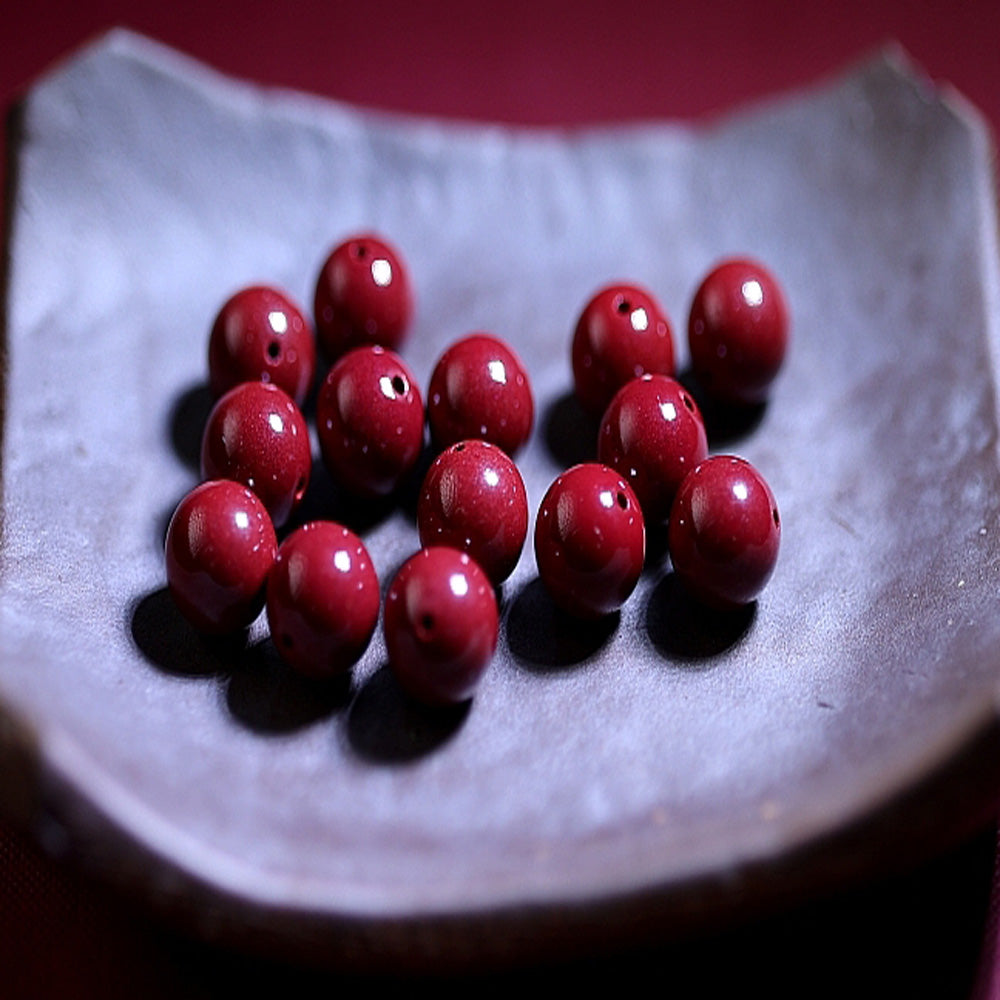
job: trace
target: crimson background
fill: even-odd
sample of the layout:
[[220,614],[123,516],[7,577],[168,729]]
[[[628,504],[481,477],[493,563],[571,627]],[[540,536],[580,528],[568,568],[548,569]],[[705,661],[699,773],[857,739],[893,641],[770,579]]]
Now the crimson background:
[[777,0],[723,0],[698,4],[629,0],[579,0],[573,4],[543,0],[404,2],[397,0],[278,3],[261,0],[216,0],[212,3],[103,0],[6,3],[2,19],[5,42],[0,67],[0,98],[6,101],[50,63],[97,32],[117,23],[137,29],[198,57],[228,73],[394,110],[535,124],[563,124],[666,116],[689,119],[731,107],[735,103],[814,80],[892,38],[900,41],[934,78],[951,81],[1000,126],[1000,5],[993,0],[926,0],[920,5],[893,0],[814,3]]
[[[107,27],[122,25],[141,31],[231,74],[384,109],[535,125],[565,125],[664,117],[691,120],[718,113],[741,102],[815,81],[894,38],[935,79],[951,82],[985,113],[995,132],[1000,132],[1000,4],[996,0],[908,3],[897,0],[817,4],[742,0],[685,4],[591,0],[568,3],[516,0],[504,3],[438,2],[269,3],[262,0],[164,3],[151,0],[5,2],[0,9],[0,100],[6,108],[50,64]],[[624,986],[647,974],[680,989],[694,982],[708,995],[765,988],[772,995],[853,995],[969,996],[977,970],[993,968],[989,897],[996,834],[988,832],[919,868],[792,908],[748,927],[727,928],[711,936],[555,969],[526,970],[501,981],[509,988],[529,979],[556,977],[566,987],[587,984]],[[227,952],[158,925],[141,909],[50,860],[17,831],[0,823],[0,995],[8,997],[214,996],[256,986],[295,992],[369,985]],[[999,996],[988,976],[979,981],[976,997]]]

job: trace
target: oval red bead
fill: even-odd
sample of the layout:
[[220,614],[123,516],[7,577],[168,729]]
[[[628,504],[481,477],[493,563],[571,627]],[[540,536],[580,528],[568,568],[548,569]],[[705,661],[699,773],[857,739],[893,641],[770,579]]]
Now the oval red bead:
[[301,407],[304,402],[315,377],[316,349],[312,325],[299,307],[285,292],[271,286],[255,285],[239,290],[226,301],[215,318],[210,334],[208,356],[210,388],[217,398],[242,381],[259,381],[274,383],[283,390]]
[[529,438],[534,423],[534,402],[529,378],[519,358],[507,344],[490,334],[476,332],[456,341],[441,355],[432,373],[428,391],[428,419],[435,446],[442,449],[461,440],[476,438],[489,441],[511,455],[517,452]]
[[465,702],[474,695],[494,654],[498,637],[499,617],[494,590],[484,571],[467,554],[447,547],[430,547],[422,549],[403,564],[390,584],[385,598],[384,631],[390,667],[403,689],[418,700],[433,706]]
[[629,382],[616,393],[603,417],[598,437],[598,460],[619,472],[631,485],[641,506],[646,526],[665,523],[669,518],[674,497],[683,478],[708,456],[706,429],[700,411],[691,395],[679,382],[668,376],[647,374]]
[[372,498],[389,495],[398,488],[416,464],[423,447],[425,417],[422,397],[410,370],[397,354],[379,346],[367,346],[350,351],[335,364],[320,387],[316,405],[316,425],[323,460],[336,482],[355,495]]
[[407,268],[399,251],[386,240],[372,233],[364,233],[349,238],[334,248],[325,261],[319,273],[314,293],[314,314],[317,338],[327,359],[332,362],[350,349],[367,344],[379,344],[395,350],[400,346],[406,335],[413,314],[413,293]]
[[672,328],[666,315],[650,292],[634,284],[619,283],[603,288],[591,298],[582,311],[575,328],[572,342],[571,357],[576,395],[583,407],[596,416],[601,415],[616,392],[631,379],[648,372],[673,376],[676,371]]
[[276,526],[283,526],[302,500],[311,476],[311,448],[306,421],[293,400],[275,385],[261,382],[244,382],[225,393],[213,407],[203,433],[201,453],[201,472],[204,479],[231,479],[250,487],[264,504]]
[[282,657],[293,669],[304,676],[321,679],[345,672],[362,656],[368,646],[377,623],[381,597],[377,575],[366,548],[360,538],[346,527],[330,521],[314,521],[295,529],[281,544],[268,582],[266,606],[272,641]]
[[688,323],[688,337],[692,369],[707,393],[725,402],[756,403],[765,399],[772,383],[783,365],[788,343],[789,325],[787,304],[780,285],[765,265],[747,258],[734,258],[723,261],[708,273],[694,295]]
[[219,634],[234,632],[251,624],[264,606],[266,581],[276,558],[277,542],[273,525],[262,503],[250,489],[231,480],[214,480],[199,485],[182,499],[171,518],[165,540],[165,561],[168,589],[181,613],[200,631]]
[[692,593],[710,605],[728,607],[744,605],[755,599],[769,581],[776,563],[780,541],[780,518],[774,496],[762,475],[745,459],[720,454],[706,459],[682,483],[674,502],[668,533],[668,546],[674,571]]
[[436,457],[425,476],[417,508],[417,521],[421,544],[425,546],[448,546],[464,551],[484,569],[495,586],[512,574],[521,554],[528,529],[528,510],[526,493],[521,475],[512,459],[498,447],[485,441],[469,440],[452,445]]
[[633,491],[625,479],[613,469],[598,463],[585,463],[570,468],[551,484],[541,503],[536,520],[534,537],[535,553],[540,577],[556,603],[566,611],[579,617],[596,618],[618,610],[635,588],[641,573],[645,556],[645,527],[640,507]]

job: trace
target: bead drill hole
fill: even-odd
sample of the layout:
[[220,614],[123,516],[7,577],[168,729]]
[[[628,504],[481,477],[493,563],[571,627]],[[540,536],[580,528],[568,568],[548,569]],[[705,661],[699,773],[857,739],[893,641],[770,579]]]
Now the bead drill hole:
[[694,403],[688,395],[684,394],[682,397],[683,402],[685,406],[689,411],[694,412]]
[[776,527],[780,527],[780,521],[779,514],[777,508],[774,508],[772,514],[774,523]]
[[465,447],[464,443],[459,443],[452,448],[453,452],[459,452],[464,451]]
[[281,346],[277,341],[273,341],[268,344],[267,353],[272,360],[278,359],[281,353]]
[[354,246],[354,254],[356,258],[360,260],[364,259],[367,254],[367,247],[362,244],[358,244]]
[[632,310],[631,304],[628,299],[621,299],[617,305],[617,311],[623,315],[630,313]]
[[628,503],[628,499],[623,492],[619,491],[616,496],[617,502],[620,508],[627,511],[629,505]]
[[407,384],[405,379],[400,375],[394,375],[391,381],[392,386],[397,395],[404,395],[407,390]]

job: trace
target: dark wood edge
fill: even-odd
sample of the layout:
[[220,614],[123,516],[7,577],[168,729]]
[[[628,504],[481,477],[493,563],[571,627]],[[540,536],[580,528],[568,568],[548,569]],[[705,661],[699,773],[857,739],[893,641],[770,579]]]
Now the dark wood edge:
[[628,951],[735,928],[753,919],[780,913],[796,905],[862,885],[866,880],[900,874],[964,842],[994,822],[1000,799],[1000,720],[994,712],[946,759],[917,784],[897,790],[879,806],[822,835],[728,869],[631,892],[573,902],[429,915],[371,917],[266,904],[231,893],[182,869],[175,859],[156,855],[79,794],[71,783],[43,767],[33,735],[0,711],[0,806],[11,823],[26,831],[51,855],[107,885],[128,904],[150,912],[169,930],[257,956],[345,973],[432,975],[506,970]]

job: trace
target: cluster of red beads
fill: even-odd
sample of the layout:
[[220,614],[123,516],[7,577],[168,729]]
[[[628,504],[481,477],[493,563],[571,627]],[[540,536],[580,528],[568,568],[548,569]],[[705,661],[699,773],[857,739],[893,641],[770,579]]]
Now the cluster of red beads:
[[[733,607],[755,600],[770,578],[777,558],[781,524],[775,500],[763,476],[746,461],[735,456],[710,456],[704,418],[693,396],[676,378],[672,326],[651,292],[637,285],[620,283],[600,289],[583,308],[573,334],[571,356],[575,393],[584,410],[601,416],[596,463],[577,466],[560,476],[545,495],[536,525],[535,544],[539,574],[557,603],[573,614],[592,618],[616,610],[633,591],[645,560],[644,527],[668,525],[668,548],[675,573],[698,599],[718,607]],[[689,317],[688,336],[693,375],[710,396],[729,406],[762,402],[783,361],[788,339],[787,308],[779,285],[764,265],[744,257],[722,261],[709,272],[694,295]]]
[[[382,605],[376,571],[360,537],[334,521],[311,521],[292,530],[279,545],[276,530],[290,524],[311,480],[312,454],[302,405],[314,385],[318,355],[331,366],[315,392],[316,433],[323,462],[340,488],[363,499],[393,496],[414,473],[425,446],[425,427],[437,453],[424,478],[416,510],[420,549],[402,564],[386,590],[383,623],[388,661],[402,688],[426,704],[452,704],[472,697],[497,646],[497,588],[512,573],[523,551],[529,520],[526,491],[514,459],[534,428],[534,403],[528,374],[508,344],[480,331],[452,343],[434,365],[425,396],[398,352],[414,312],[410,277],[397,250],[374,234],[361,234],[335,246],[320,269],[314,296],[315,330],[287,293],[259,284],[236,292],[220,309],[209,338],[209,383],[217,398],[204,430],[201,454],[202,483],[180,502],[165,539],[167,580],[178,607],[199,630],[219,633],[247,627],[265,607],[272,640],[291,669],[317,679],[347,672],[369,646]],[[635,284],[602,288],[584,307],[573,335],[571,358],[576,393],[583,407],[601,418],[596,460],[567,469],[549,486],[536,514],[533,540],[539,575],[557,604],[573,615],[591,619],[617,611],[635,589],[645,560],[647,525],[666,525],[673,569],[698,598],[723,607],[752,601],[768,581],[777,555],[780,526],[775,500],[761,474],[736,456],[709,456],[705,424],[695,399],[676,378],[672,328],[652,294]],[[689,341],[694,373],[710,393],[727,402],[760,402],[780,367],[787,342],[787,313],[781,291],[762,265],[742,259],[723,262],[704,279],[690,308]]]
[[529,378],[516,354],[497,337],[477,332],[452,343],[435,365],[426,398],[399,353],[414,312],[409,273],[398,251],[384,239],[366,232],[335,246],[319,270],[314,294],[314,328],[298,305],[282,290],[261,284],[241,289],[223,304],[210,331],[208,357],[210,387],[217,398],[204,429],[201,451],[202,483],[181,501],[167,530],[166,553],[167,584],[181,612],[201,631],[220,634],[248,627],[264,608],[276,650],[296,672],[317,679],[345,672],[362,656],[373,635],[381,605],[379,580],[363,541],[347,527],[332,521],[311,521],[291,531],[279,545],[276,530],[289,525],[307,490],[313,465],[308,429],[301,407],[314,385],[318,355],[331,365],[315,391],[316,434],[322,459],[340,489],[363,499],[393,496],[412,475],[424,450],[426,425],[440,453],[425,477],[417,517],[422,549],[399,569],[387,590],[383,625],[390,664],[403,688],[422,701],[438,705],[471,698],[495,650],[499,626],[495,588],[513,572],[526,539],[528,515],[525,487],[512,457],[527,441],[535,418]]

